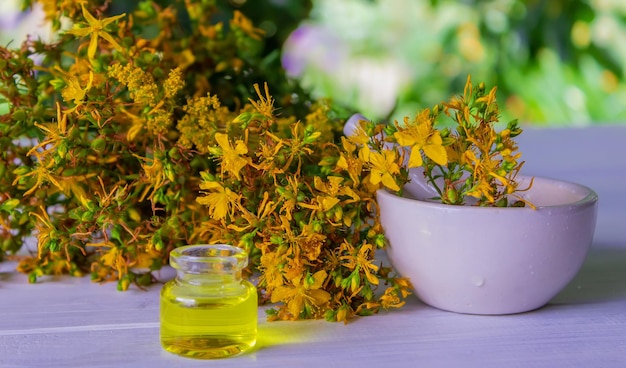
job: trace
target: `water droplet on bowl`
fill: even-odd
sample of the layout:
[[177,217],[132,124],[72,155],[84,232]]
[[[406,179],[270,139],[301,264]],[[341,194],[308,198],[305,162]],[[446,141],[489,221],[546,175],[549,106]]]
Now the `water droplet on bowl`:
[[483,277],[479,276],[473,276],[472,279],[472,284],[478,287],[482,287],[484,285],[485,281],[485,280]]

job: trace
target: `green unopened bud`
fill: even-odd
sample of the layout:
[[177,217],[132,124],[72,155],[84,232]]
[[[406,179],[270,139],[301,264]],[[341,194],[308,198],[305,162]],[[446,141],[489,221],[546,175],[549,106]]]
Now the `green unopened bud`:
[[384,134],[389,137],[389,136],[393,136],[393,135],[397,130],[395,126],[393,125],[388,125],[385,125],[383,129]]
[[155,7],[152,6],[152,3],[148,2],[142,2],[139,2],[138,9],[142,12],[140,13],[143,17],[148,18],[156,15]]
[[142,273],[144,274],[140,274],[136,279],[137,284],[141,286],[148,286],[152,284],[152,275],[149,273]]
[[120,225],[114,225],[112,228],[110,233],[111,239],[117,240],[118,242],[122,243],[122,239],[121,235],[122,233],[122,229]]
[[506,197],[503,197],[495,203],[496,205],[496,207],[507,207],[508,203],[508,201]]
[[94,214],[92,211],[87,211],[83,212],[80,218],[81,222],[90,222],[93,220]]
[[[56,252],[60,251],[61,247],[60,241],[54,238],[52,239],[50,239],[47,244],[48,249],[52,252]],[[53,236],[57,234],[55,234],[53,235],[53,232],[51,232],[51,236]]]
[[448,188],[448,189],[446,192],[446,197],[451,204],[456,204],[458,200],[458,195],[457,191],[453,188]]
[[213,182],[217,180],[216,179],[215,176],[211,173],[207,171],[203,171],[199,173],[203,181],[209,182]]
[[251,249],[255,245],[254,244],[253,240],[256,234],[256,230],[254,231],[243,235],[240,240],[238,245],[243,248],[246,249]]
[[519,127],[517,119],[514,119],[507,124],[507,129],[510,130],[509,136],[512,138],[513,138],[521,134],[523,130]]
[[343,218],[343,211],[341,207],[339,206],[335,206],[334,213],[334,221],[337,222],[342,222]]
[[313,221],[313,229],[315,233],[321,233],[323,229],[322,230],[322,225],[319,221],[315,221],[314,223]]
[[305,133],[305,137],[302,141],[306,144],[311,144],[315,142],[321,136],[321,132],[313,132],[309,133]]
[[89,60],[91,65],[92,65],[93,69],[96,73],[99,73],[104,72],[104,66],[103,62],[99,59],[98,58],[94,58]]
[[14,111],[11,116],[12,120],[22,122],[20,121],[24,121],[26,118],[26,112],[22,109],[18,109]]
[[282,153],[275,156],[274,159],[275,160],[277,164],[282,165],[286,163],[286,159],[284,154]]
[[170,182],[176,182],[176,177],[174,169],[169,164],[165,166],[164,171],[166,176]]
[[516,166],[516,162],[514,161],[505,161],[504,163],[503,161],[502,167],[505,171],[506,172],[511,172]]
[[303,222],[306,217],[305,218],[306,213],[302,211],[298,211],[293,213],[293,217],[295,221],[295,222],[299,224]]
[[130,279],[128,275],[124,275],[119,281],[118,279],[117,290],[120,291],[127,291],[130,284]]
[[374,243],[377,248],[379,248],[379,249],[384,247],[386,243],[385,236],[382,234],[378,234],[375,238]]
[[335,287],[339,287],[341,284],[343,280],[343,279],[341,275],[337,275],[334,279],[334,281]]
[[292,193],[283,187],[276,187],[276,190],[279,195],[288,199],[292,197]]
[[62,141],[58,146],[57,153],[60,158],[65,159],[68,151],[68,147],[66,141]]
[[96,137],[91,143],[91,148],[95,151],[99,153],[103,152],[105,149],[107,144],[105,139],[101,137]]
[[162,240],[162,238],[160,232],[156,231],[158,232],[155,232],[152,238],[152,243],[156,250],[160,251],[164,248],[164,244]]
[[297,197],[296,195],[296,199],[298,202],[302,202],[306,200],[306,197],[305,193],[301,192],[298,192]]
[[[11,251],[13,243],[11,238],[7,238],[2,241],[1,250],[5,252]],[[0,258],[0,262],[2,260],[1,256]]]
[[443,107],[444,108],[443,104],[438,104],[433,107],[431,116],[435,116],[439,115],[440,112],[443,111]]
[[53,86],[54,90],[59,91],[65,87],[66,85],[65,81],[64,81],[60,79],[54,79],[50,81],[50,84]]
[[[158,80],[163,78],[167,75],[166,74],[161,67],[157,67],[153,69],[152,73],[154,77]],[[145,56],[150,59],[150,61],[154,60],[158,60],[159,55],[150,53],[145,53],[141,56]]]
[[241,126],[245,128],[249,123],[252,117],[252,114],[249,112],[243,112],[234,119],[233,122],[235,124],[241,124]]
[[28,214],[29,213],[23,212],[23,213],[19,215],[18,225],[23,225],[30,222],[30,218]]

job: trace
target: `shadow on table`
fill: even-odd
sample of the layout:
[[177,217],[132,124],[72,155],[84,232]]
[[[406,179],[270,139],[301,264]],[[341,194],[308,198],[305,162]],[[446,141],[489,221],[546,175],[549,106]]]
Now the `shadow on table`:
[[301,321],[279,321],[273,322],[259,321],[257,341],[256,345],[249,353],[257,352],[263,350],[271,349],[293,344],[304,344],[318,340],[324,335],[320,333],[329,322],[314,320],[305,320]]
[[580,271],[568,286],[551,301],[550,304],[576,304],[599,303],[621,299],[626,299],[626,249],[608,248],[592,248],[589,253]]

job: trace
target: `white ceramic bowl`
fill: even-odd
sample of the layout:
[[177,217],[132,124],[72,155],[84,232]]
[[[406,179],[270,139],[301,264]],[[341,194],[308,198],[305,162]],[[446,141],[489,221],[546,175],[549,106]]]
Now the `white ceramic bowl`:
[[[425,201],[419,183],[407,183],[402,197],[381,189],[377,194],[381,219],[388,242],[387,252],[390,262],[401,275],[409,278],[417,295],[424,303],[443,310],[474,314],[507,314],[525,312],[543,306],[570,282],[581,267],[592,241],[596,222],[598,197],[594,191],[584,186],[552,179],[536,177],[532,188],[524,193],[524,197],[537,206],[536,210],[529,208],[496,208],[446,205]],[[520,178],[522,188],[531,178]]]

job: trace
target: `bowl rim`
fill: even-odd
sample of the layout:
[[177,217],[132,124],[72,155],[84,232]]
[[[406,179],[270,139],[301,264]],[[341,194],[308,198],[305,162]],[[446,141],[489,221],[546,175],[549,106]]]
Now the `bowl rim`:
[[[531,180],[535,180],[546,181],[574,188],[587,193],[583,198],[576,201],[562,204],[537,206],[533,209],[527,206],[523,207],[494,207],[488,206],[484,207],[469,205],[456,205],[444,204],[439,202],[413,198],[409,198],[396,194],[385,188],[377,189],[376,194],[411,204],[415,204],[419,203],[420,206],[451,210],[472,209],[481,211],[490,210],[519,211],[534,211],[542,209],[549,210],[574,207],[582,207],[596,203],[599,199],[598,195],[594,190],[587,186],[577,183],[559,179],[543,176],[536,176],[518,175],[518,181]],[[410,182],[404,185],[410,185]]]

